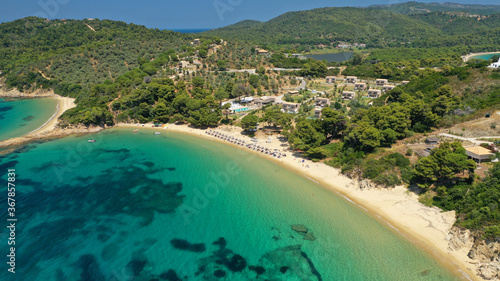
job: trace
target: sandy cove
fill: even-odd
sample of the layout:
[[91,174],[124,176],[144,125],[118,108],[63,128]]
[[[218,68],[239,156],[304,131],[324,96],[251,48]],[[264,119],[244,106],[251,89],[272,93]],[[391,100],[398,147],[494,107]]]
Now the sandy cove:
[[37,91],[33,93],[22,93],[16,90],[6,91],[8,92],[0,90],[0,97],[15,98],[52,98],[57,100],[57,109],[50,119],[41,126],[28,134],[21,137],[13,138],[6,140],[0,142],[0,147],[7,147],[27,143],[36,140],[61,137],[73,134],[95,133],[103,129],[99,127],[92,127],[88,128],[83,126],[62,129],[57,126],[59,122],[59,117],[66,111],[76,106],[73,98],[63,97],[56,94],[52,91]]
[[[443,212],[435,207],[427,207],[419,202],[417,196],[402,186],[390,189],[367,188],[363,189],[359,188],[359,183],[341,174],[339,170],[321,163],[315,163],[295,155],[285,150],[289,147],[276,136],[271,136],[271,143],[266,143],[267,136],[258,137],[260,145],[270,149],[277,149],[281,152],[285,152],[287,156],[280,159],[223,141],[207,134],[207,130],[192,128],[186,125],[169,125],[166,130],[195,136],[216,141],[251,151],[278,163],[344,197],[351,202],[358,205],[381,222],[387,224],[399,233],[431,254],[445,266],[449,267],[452,271],[465,273],[470,280],[483,280],[472,271],[476,266],[476,262],[467,257],[467,248],[456,251],[451,250],[448,245],[450,229],[455,221],[455,212]],[[68,129],[57,128],[58,119],[66,110],[75,107],[74,100],[70,98],[65,98],[50,92],[31,94],[24,94],[16,91],[6,92],[0,92],[0,96],[9,97],[51,97],[57,99],[59,104],[57,112],[41,127],[25,136],[0,142],[0,147],[14,146],[36,140],[61,137],[73,134],[95,133],[103,129],[99,127],[80,127]],[[251,138],[241,134],[241,128],[230,126],[220,126],[216,131],[250,142]],[[128,127],[136,129],[148,129],[163,132],[164,128],[152,128],[151,124],[142,125],[136,124],[117,124],[116,127]]]
[[496,54],[500,54],[500,52],[496,51],[498,52],[485,52],[477,53],[473,53],[466,55],[462,56],[463,61],[466,62],[470,59],[475,56],[481,55]]
[[[243,146],[236,145],[207,134],[208,129],[198,129],[183,125],[168,125],[167,129],[161,128],[153,128],[151,124],[117,124],[117,127],[127,127],[140,130],[144,129],[153,130],[160,132],[169,131],[187,134],[211,140],[217,141],[259,154],[302,175],[332,191],[342,196],[352,203],[356,204],[380,221],[388,225],[394,230],[432,255],[445,266],[449,268],[454,272],[464,275],[464,280],[484,280],[475,274],[476,262],[467,257],[468,248],[456,251],[449,249],[450,231],[455,221],[455,211],[445,212],[436,207],[428,207],[418,202],[418,196],[408,191],[405,187],[401,186],[392,189],[378,188],[359,188],[359,183],[341,174],[339,170],[322,163],[316,163],[299,157],[285,150],[288,146],[276,136],[271,136],[271,143],[266,143],[267,136],[260,136],[258,145],[271,149],[286,153],[286,157],[278,158],[251,150]],[[252,138],[241,134],[241,128],[230,126],[222,126],[212,130],[243,140],[250,144]]]

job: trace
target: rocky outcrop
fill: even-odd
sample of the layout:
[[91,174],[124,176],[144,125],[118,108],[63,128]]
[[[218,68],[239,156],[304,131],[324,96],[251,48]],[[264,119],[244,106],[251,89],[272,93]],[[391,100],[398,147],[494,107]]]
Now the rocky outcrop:
[[449,251],[462,251],[472,260],[471,265],[473,265],[477,274],[485,280],[493,280],[500,281],[500,242],[490,242],[478,239],[468,230],[461,229],[457,227],[453,227],[447,237],[449,244]]
[[477,270],[480,276],[487,280],[500,280],[500,242],[493,242],[481,241],[476,243],[475,243],[469,253],[470,258],[479,262]]
[[450,242],[448,244],[450,252],[451,251],[457,251],[466,249],[468,253],[472,247],[474,243],[474,238],[469,230],[463,230],[457,227],[452,227],[452,228],[446,239]]
[[358,184],[359,188],[359,189],[363,190],[364,189],[371,189],[375,187],[374,183],[369,180],[363,179],[365,180],[360,180]]

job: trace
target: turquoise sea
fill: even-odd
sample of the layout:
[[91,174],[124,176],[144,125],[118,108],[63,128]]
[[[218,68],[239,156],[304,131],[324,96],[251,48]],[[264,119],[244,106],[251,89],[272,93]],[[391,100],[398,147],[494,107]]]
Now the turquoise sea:
[[471,58],[480,59],[488,60],[490,59],[494,56],[500,55],[500,51],[499,53],[487,54],[482,55],[474,56]]
[[[152,130],[141,130],[137,133],[122,128],[109,130],[90,136],[74,136],[52,141],[32,143],[0,156],[0,170],[5,180],[8,168],[16,170],[16,275],[8,273],[4,262],[0,280],[38,280],[42,281],[87,280],[123,281],[140,280],[362,280],[460,280],[458,273],[447,268],[384,223],[377,220],[364,210],[313,182],[255,154],[206,139],[161,130],[161,135],[154,135]],[[2,255],[8,251],[6,231],[1,231]],[[299,223],[308,229],[299,233],[290,227]],[[3,222],[8,218],[6,212],[0,212]],[[95,143],[88,143],[89,138],[96,139]]]
[[0,141],[15,137],[19,137],[29,133],[43,125],[56,112],[57,104],[57,100],[50,98],[22,99],[10,99],[8,100],[0,98]]

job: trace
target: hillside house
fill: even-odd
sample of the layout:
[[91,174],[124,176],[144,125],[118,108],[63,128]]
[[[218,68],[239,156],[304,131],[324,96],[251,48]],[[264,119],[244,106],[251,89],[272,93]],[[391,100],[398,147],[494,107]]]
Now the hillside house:
[[322,114],[322,108],[315,108],[314,111],[315,118],[319,118],[317,119],[321,118]]
[[357,90],[365,90],[366,88],[366,83],[357,82],[356,84],[355,82],[354,89]]
[[436,137],[428,137],[427,139],[426,137],[425,143],[428,145],[438,145],[440,141],[440,139]]
[[368,98],[377,98],[381,96],[381,90],[371,89],[370,89],[367,94]]
[[182,69],[184,68],[188,68],[190,64],[188,61],[179,61],[178,66],[178,68]]
[[500,58],[499,61],[495,63],[492,63],[492,64],[488,66],[488,68],[495,69],[500,69]]
[[268,51],[263,49],[260,49],[256,52],[258,53],[256,54],[263,55],[267,56],[269,53]]
[[201,43],[200,39],[195,39],[190,43],[193,45],[200,45]]
[[300,104],[298,103],[283,102],[282,105],[282,112],[286,113],[290,113],[295,114],[299,112]]
[[315,99],[315,104],[317,107],[321,107],[321,108],[330,106],[331,102],[328,98],[321,98],[319,97]]
[[410,81],[404,80],[406,81],[402,81],[401,84],[404,85],[408,84]]
[[387,85],[383,86],[382,90],[383,92],[387,92],[392,90],[396,87],[393,85]]
[[351,100],[355,98],[355,92],[349,91],[343,91],[342,94],[342,98],[345,100]]
[[387,84],[388,82],[388,80],[386,79],[376,79],[376,85],[379,86],[383,86]]
[[257,106],[261,107],[266,105],[271,104],[275,101],[275,97],[266,96],[262,96],[264,97],[257,98],[254,100],[254,104]]
[[469,147],[464,149],[466,149],[466,153],[470,159],[473,159],[476,163],[486,162],[490,161],[491,157],[495,156],[494,155],[491,151],[485,148],[480,146],[475,146],[477,147]]
[[353,84],[357,82],[357,77],[355,76],[347,76],[345,80],[346,83],[350,83]]
[[326,79],[326,83],[335,83],[336,81],[336,77],[334,76],[327,76]]

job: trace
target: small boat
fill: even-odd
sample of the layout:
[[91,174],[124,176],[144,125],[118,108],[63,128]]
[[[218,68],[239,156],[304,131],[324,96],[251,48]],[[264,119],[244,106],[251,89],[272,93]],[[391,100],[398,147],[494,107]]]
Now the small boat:
[[93,139],[89,139],[88,142],[90,143],[94,143],[97,141]]
[[160,135],[160,132],[155,132],[154,135]]

